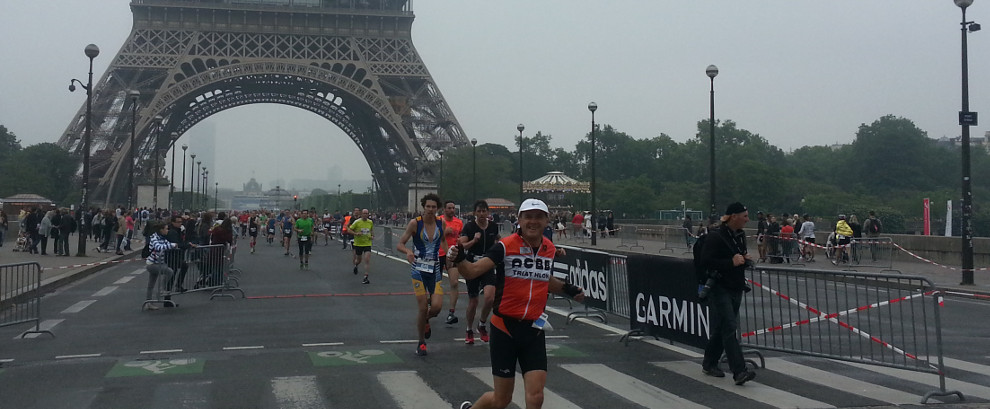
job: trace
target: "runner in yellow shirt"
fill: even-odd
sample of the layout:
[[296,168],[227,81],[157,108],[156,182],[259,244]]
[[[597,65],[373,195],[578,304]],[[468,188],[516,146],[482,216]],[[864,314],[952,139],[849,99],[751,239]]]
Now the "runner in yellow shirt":
[[358,275],[358,267],[361,263],[363,258],[365,274],[362,284],[370,284],[369,278],[371,249],[373,236],[373,221],[369,220],[370,213],[368,209],[363,209],[360,214],[360,218],[349,225],[348,229],[354,238],[353,247],[354,251],[353,262],[354,265],[353,274]]

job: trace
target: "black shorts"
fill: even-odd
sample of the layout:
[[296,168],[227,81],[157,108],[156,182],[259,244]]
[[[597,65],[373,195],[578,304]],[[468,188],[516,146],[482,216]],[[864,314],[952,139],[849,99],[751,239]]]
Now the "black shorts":
[[495,274],[493,270],[491,270],[476,278],[466,280],[468,298],[477,298],[482,288],[488,285],[495,285]]
[[848,245],[849,245],[851,241],[851,237],[843,237],[837,239],[837,245],[841,246]]
[[308,238],[305,240],[297,240],[300,255],[305,254],[310,254],[312,250],[312,236],[301,236]]
[[370,246],[353,246],[354,251],[355,255],[359,256],[366,252],[371,252],[372,247]]
[[258,232],[256,228],[252,228],[248,230],[249,235],[252,237],[256,237],[258,236]]
[[268,229],[267,234],[270,235],[275,235],[276,231],[275,229]]
[[520,370],[524,374],[532,370],[547,370],[547,362],[545,338],[544,331],[532,327],[532,321],[521,321],[502,318],[503,322],[511,334],[507,334],[495,325],[491,326],[490,352],[492,367],[492,374],[497,377],[506,378],[514,378],[515,374],[516,363],[518,362]]
[[815,237],[808,237],[803,239],[808,243],[815,244]]

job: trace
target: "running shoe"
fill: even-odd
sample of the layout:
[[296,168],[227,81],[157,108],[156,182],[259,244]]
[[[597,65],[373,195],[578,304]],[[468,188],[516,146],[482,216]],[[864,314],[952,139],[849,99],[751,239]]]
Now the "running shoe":
[[362,281],[362,284],[370,284],[370,280],[369,279],[366,275]]
[[353,268],[353,274],[356,275],[358,274],[358,268],[359,267],[355,266]]
[[480,340],[485,343],[489,342],[489,335],[486,323],[480,323],[478,330],[480,336]]
[[428,339],[431,337],[432,333],[431,327],[429,323],[427,323],[425,329],[424,337],[427,339]]
[[427,354],[427,348],[425,343],[419,343],[418,347],[416,348],[415,353],[418,356],[426,356]]
[[463,401],[459,407],[459,409],[469,409],[473,406],[472,402],[468,401]]
[[456,324],[458,322],[458,318],[454,315],[454,311],[450,311],[446,319],[445,323],[448,325]]
[[466,330],[465,344],[469,345],[473,345],[474,343],[474,332],[471,330]]

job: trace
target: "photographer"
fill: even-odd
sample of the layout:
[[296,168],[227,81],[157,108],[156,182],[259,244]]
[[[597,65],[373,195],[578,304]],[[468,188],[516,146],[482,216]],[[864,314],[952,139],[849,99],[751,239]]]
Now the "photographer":
[[748,290],[745,280],[745,270],[748,265],[753,265],[752,257],[747,254],[745,233],[742,229],[749,220],[747,208],[738,201],[729,205],[721,220],[722,224],[705,242],[702,251],[702,262],[710,277],[714,279],[707,300],[712,316],[710,338],[706,347],[702,367],[706,375],[723,378],[725,374],[718,366],[723,350],[727,357],[736,384],[740,385],[755,378],[756,374],[747,369],[737,335],[739,319],[739,311],[743,292]]

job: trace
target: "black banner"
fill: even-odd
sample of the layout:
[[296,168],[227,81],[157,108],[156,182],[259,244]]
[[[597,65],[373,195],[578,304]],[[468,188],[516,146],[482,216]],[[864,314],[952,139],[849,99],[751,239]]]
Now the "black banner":
[[706,346],[710,331],[708,307],[699,302],[697,294],[698,286],[695,278],[693,260],[689,258],[647,255],[630,255],[627,260],[628,268],[630,311],[630,325],[632,330],[641,330],[646,334],[701,348]]
[[584,290],[585,298],[584,304],[592,308],[607,310],[609,280],[606,271],[610,257],[608,253],[584,251],[578,248],[570,247],[564,247],[566,254],[562,256],[556,256],[554,260],[554,271],[556,277],[566,276],[566,280],[572,284],[579,286]]

